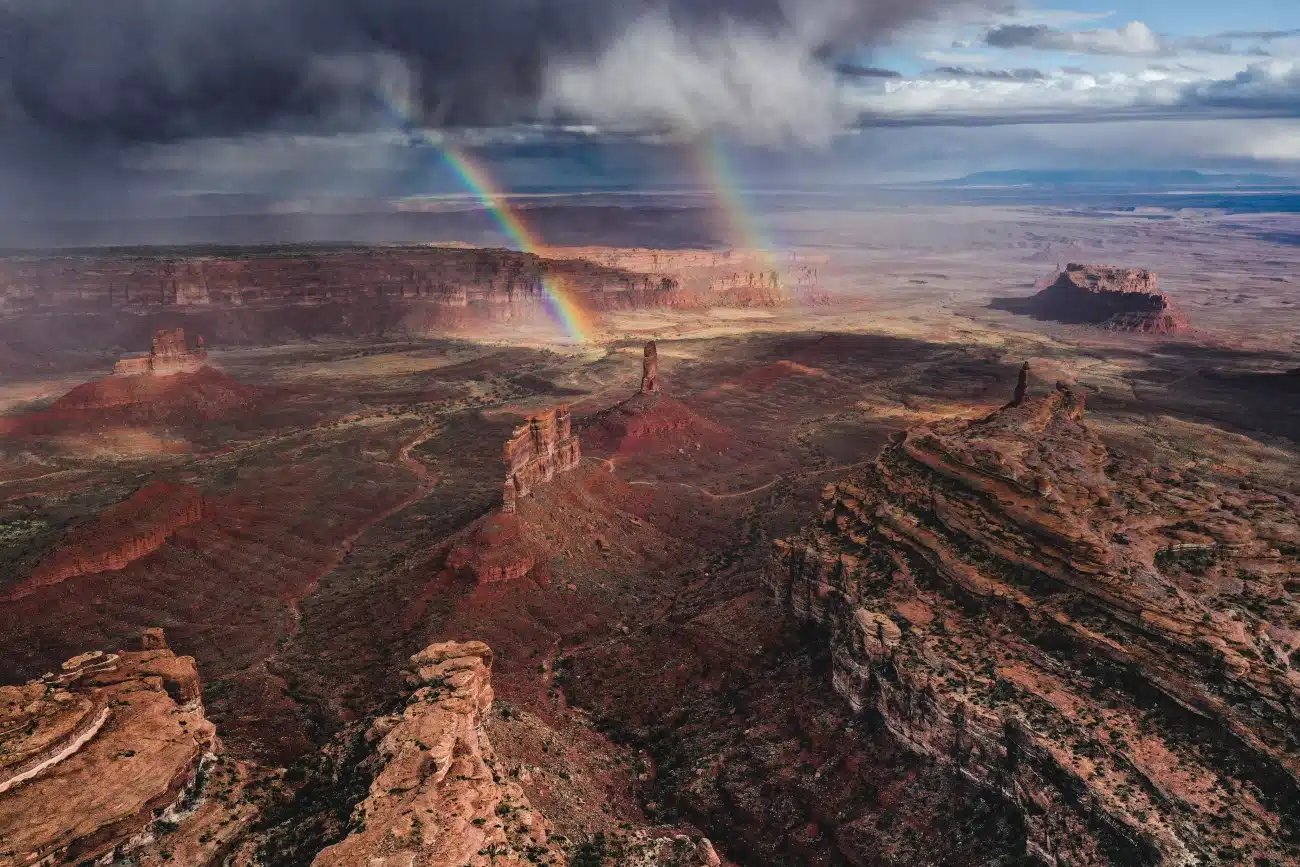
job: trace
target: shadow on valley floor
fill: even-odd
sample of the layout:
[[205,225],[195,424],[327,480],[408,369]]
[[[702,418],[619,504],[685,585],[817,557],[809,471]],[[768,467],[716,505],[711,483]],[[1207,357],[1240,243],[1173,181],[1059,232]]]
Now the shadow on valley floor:
[[1256,432],[1300,443],[1300,357],[1275,352],[1253,353],[1200,347],[1190,344],[1164,343],[1144,355],[1145,366],[1128,376],[1134,397],[1142,409],[1179,416],[1192,420],[1204,420],[1240,433]]

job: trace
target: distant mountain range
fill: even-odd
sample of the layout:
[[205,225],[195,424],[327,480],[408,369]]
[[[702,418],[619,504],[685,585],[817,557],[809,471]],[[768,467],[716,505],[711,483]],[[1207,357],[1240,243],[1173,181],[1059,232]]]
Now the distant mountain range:
[[1256,173],[1209,173],[1192,170],[1114,170],[1071,169],[1067,170],[1014,170],[977,172],[960,178],[937,182],[941,186],[963,187],[980,186],[1006,186],[1039,187],[1084,186],[1161,188],[1212,187],[1224,188],[1259,187],[1300,187],[1300,179]]

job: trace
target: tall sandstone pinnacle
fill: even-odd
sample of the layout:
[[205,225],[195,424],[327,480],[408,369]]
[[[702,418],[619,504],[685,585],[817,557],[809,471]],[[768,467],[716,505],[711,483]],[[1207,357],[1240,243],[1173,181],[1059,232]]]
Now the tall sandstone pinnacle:
[[1025,361],[1019,371],[1017,383],[1010,406],[1019,406],[1023,404],[1027,394],[1031,369],[1028,361]]
[[1300,605],[1285,589],[1300,565],[1291,554],[1300,535],[1300,498],[1198,469],[1172,470],[1108,448],[1085,422],[1083,394],[1060,382],[1045,396],[1022,399],[976,421],[957,419],[917,425],[884,451],[876,464],[825,490],[820,518],[797,537],[779,542],[766,582],[796,618],[820,625],[831,652],[831,687],[859,711],[871,711],[909,750],[952,764],[966,779],[1007,796],[1023,816],[1029,855],[1049,864],[1094,867],[1118,863],[1223,865],[1300,863],[1300,761],[1293,747],[1300,739],[1300,637],[1294,629]]
[[657,394],[660,390],[658,378],[659,372],[657,346],[654,341],[649,341],[644,348],[643,367],[643,375],[641,387],[641,394]]

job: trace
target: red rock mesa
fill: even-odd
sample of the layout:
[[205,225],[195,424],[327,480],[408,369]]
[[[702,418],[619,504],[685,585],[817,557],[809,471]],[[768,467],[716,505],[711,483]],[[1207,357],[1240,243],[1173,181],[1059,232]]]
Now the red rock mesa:
[[107,427],[167,424],[196,427],[252,405],[260,391],[239,382],[224,373],[206,365],[207,352],[187,349],[183,328],[158,330],[148,356],[122,358],[116,363],[113,375],[81,384],[52,403],[49,408],[0,422],[0,435],[39,436],[82,433]]
[[[118,361],[114,368],[114,376],[135,376],[144,375],[165,376],[181,373],[196,373],[206,365],[207,353],[201,350],[192,351],[188,349],[183,328],[157,330],[153,339],[150,354],[142,357],[124,358]],[[204,344],[200,336],[199,341],[200,347]]]
[[1096,265],[1069,264],[1053,283],[1029,299],[1025,306],[1032,315],[1068,323],[1091,324],[1114,330],[1161,334],[1170,334],[1191,330],[1186,316],[1176,308],[1171,299],[1159,291],[1157,275],[1151,271]]
[[507,468],[507,475],[503,490],[503,512],[510,515],[515,512],[517,499],[528,496],[538,484],[550,481],[558,474],[569,472],[578,466],[581,456],[579,439],[572,433],[569,407],[562,406],[529,418],[525,424],[517,429],[505,446],[504,457]]

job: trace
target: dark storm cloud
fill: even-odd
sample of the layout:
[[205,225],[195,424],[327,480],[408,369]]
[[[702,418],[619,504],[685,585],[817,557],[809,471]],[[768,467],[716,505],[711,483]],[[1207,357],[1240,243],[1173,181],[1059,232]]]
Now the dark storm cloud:
[[964,67],[945,66],[934,69],[934,74],[941,77],[999,81],[1040,81],[1046,79],[1046,75],[1040,70],[1028,68],[1009,70],[983,69],[976,69]]
[[[651,20],[675,34],[675,45],[715,63],[725,52],[709,54],[710,45],[742,32],[749,47],[762,46],[755,33],[816,57],[877,42],[899,26],[965,0],[606,0],[0,0],[0,130],[12,137],[18,128],[77,142],[139,142],[242,133],[271,126],[313,128],[363,123],[372,114],[376,79],[401,72],[416,95],[418,121],[435,125],[495,125],[537,119],[541,110],[581,119],[586,107],[572,93],[605,93],[585,82],[553,106],[542,106],[548,68],[558,61],[575,70],[598,65],[636,25]],[[652,66],[639,71],[649,83],[676,70]]]

